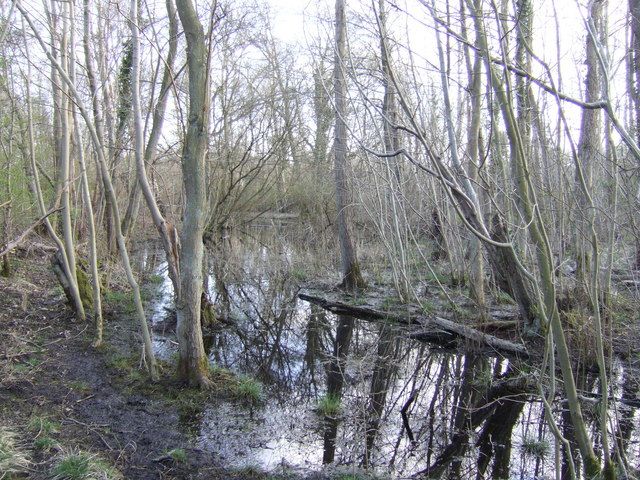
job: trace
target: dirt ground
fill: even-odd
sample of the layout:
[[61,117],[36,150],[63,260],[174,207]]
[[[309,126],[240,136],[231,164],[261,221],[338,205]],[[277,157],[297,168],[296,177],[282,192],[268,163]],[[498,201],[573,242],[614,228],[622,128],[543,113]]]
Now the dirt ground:
[[145,372],[139,368],[140,342],[134,321],[118,313],[118,307],[105,307],[105,347],[97,350],[91,346],[93,330],[92,325],[75,321],[49,267],[48,253],[31,252],[27,258],[14,258],[15,273],[9,278],[0,278],[0,428],[15,434],[17,446],[30,461],[24,471],[8,478],[55,478],[56,466],[70,452],[87,452],[116,469],[115,478],[138,479],[167,479],[268,478],[263,474],[253,471],[227,471],[219,465],[215,454],[198,450],[189,434],[188,416],[197,414],[198,406],[207,401],[217,401],[215,395],[183,390],[174,382],[167,366],[160,384],[149,385]]

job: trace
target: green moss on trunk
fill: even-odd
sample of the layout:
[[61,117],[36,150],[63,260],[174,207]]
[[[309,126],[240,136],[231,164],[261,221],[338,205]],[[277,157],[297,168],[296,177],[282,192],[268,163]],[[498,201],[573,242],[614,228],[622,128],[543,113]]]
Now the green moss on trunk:
[[84,307],[88,311],[92,311],[94,303],[93,296],[93,289],[87,273],[83,270],[79,264],[76,267],[76,273],[80,297]]

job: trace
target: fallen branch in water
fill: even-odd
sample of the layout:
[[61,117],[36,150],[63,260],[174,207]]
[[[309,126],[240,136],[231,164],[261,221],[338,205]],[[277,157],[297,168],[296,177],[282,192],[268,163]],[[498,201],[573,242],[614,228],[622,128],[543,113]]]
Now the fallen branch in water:
[[410,338],[446,346],[447,348],[456,347],[465,351],[496,353],[504,355],[515,356],[523,358],[529,356],[527,349],[523,345],[499,338],[476,329],[435,315],[429,316],[408,311],[400,313],[379,310],[369,307],[351,305],[342,301],[301,293],[297,296],[302,300],[315,304],[338,315],[345,315],[365,320],[389,320],[414,327],[415,331],[409,333]]

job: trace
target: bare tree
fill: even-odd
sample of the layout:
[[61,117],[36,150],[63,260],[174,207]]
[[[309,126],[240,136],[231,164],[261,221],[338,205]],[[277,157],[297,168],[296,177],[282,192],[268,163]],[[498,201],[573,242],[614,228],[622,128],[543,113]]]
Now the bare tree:
[[342,270],[343,279],[342,283],[345,288],[351,290],[365,285],[357,258],[355,246],[351,238],[350,225],[351,198],[348,180],[347,155],[346,94],[346,33],[345,0],[335,0],[335,42],[334,87],[335,110],[336,114],[334,132],[334,142],[336,195],[338,236],[340,245]]
[[209,106],[208,89],[208,72],[207,53],[203,28],[191,0],[177,0],[176,4],[179,17],[182,23],[187,43],[187,60],[189,80],[189,98],[188,127],[182,154],[182,170],[185,199],[184,221],[181,236],[180,267],[180,289],[177,305],[178,320],[177,333],[179,348],[178,376],[189,384],[205,388],[210,385],[208,370],[208,359],[205,353],[201,327],[201,300],[203,288],[203,266],[204,250],[203,237],[206,213],[205,170],[205,157],[207,146]]

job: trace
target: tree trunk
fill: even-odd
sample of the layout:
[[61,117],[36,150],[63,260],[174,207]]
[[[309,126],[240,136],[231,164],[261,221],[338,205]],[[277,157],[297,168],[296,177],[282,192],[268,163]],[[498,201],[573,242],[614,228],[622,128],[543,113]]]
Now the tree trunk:
[[182,154],[182,171],[185,196],[185,205],[183,227],[181,237],[180,268],[180,292],[177,305],[177,334],[179,346],[178,376],[192,386],[208,387],[210,383],[208,372],[208,362],[203,343],[201,327],[201,302],[203,283],[202,269],[204,254],[203,236],[205,220],[206,195],[205,190],[205,166],[204,162],[207,146],[207,122],[209,114],[207,54],[203,29],[191,0],[177,0],[176,4],[179,17],[183,26],[187,43],[187,61],[189,77],[189,100],[188,127]]
[[[115,207],[113,211],[115,218],[116,236],[123,266],[133,294],[136,311],[144,343],[144,352],[147,366],[153,380],[157,380],[158,376],[152,343],[137,282],[133,273],[124,237],[121,235],[119,212],[117,208],[115,191],[111,182],[103,146],[98,137],[96,130],[77,90],[65,70],[49,51],[29,15],[21,5],[15,5],[29,25],[34,36],[49,60],[56,68],[68,90],[69,96],[73,98],[87,126],[97,154],[98,165],[101,170],[102,178],[106,180],[106,192]],[[35,170],[35,158],[33,161]]]
[[[469,57],[468,62],[468,78],[470,97],[470,120],[467,135],[467,154],[469,158],[469,165],[468,170],[471,179],[474,183],[478,181],[479,168],[482,163],[479,146],[482,111],[482,60],[479,52],[474,52],[473,67]],[[485,281],[484,262],[481,241],[473,235],[469,240],[470,279],[469,284],[470,296],[480,309],[484,310],[486,302],[485,293]],[[469,48],[465,47],[465,53],[470,57]],[[466,36],[466,26],[464,30]]]
[[[575,229],[575,242],[578,280],[583,291],[587,293],[590,274],[591,255],[589,218],[591,214],[588,200],[583,193],[583,187],[591,193],[593,186],[593,168],[602,158],[602,114],[600,109],[583,109],[582,114],[578,147],[578,155],[580,163],[580,168],[576,168],[575,177],[575,193],[577,201],[577,209]],[[590,102],[597,100],[602,97],[602,85],[600,68],[595,40],[590,34],[586,36],[586,58],[585,101]],[[596,0],[591,2],[590,15],[598,35],[602,30],[603,0]]]
[[481,39],[480,49],[483,53],[486,68],[499,103],[509,142],[510,158],[516,175],[516,190],[520,198],[521,206],[528,233],[535,248],[536,262],[539,271],[538,287],[542,297],[535,304],[543,319],[549,323],[556,348],[569,408],[582,458],[585,464],[585,471],[592,476],[599,474],[600,468],[587,429],[587,425],[583,416],[573,373],[571,357],[557,307],[556,287],[554,283],[553,260],[546,227],[540,215],[540,211],[535,207],[538,203],[529,168],[528,159],[525,153],[511,98],[506,88],[504,79],[508,79],[506,72],[502,79],[489,59],[487,39],[481,19],[481,11],[476,8],[474,13],[475,25]]
[[169,92],[173,79],[173,67],[177,51],[177,39],[178,35],[177,14],[172,0],[166,0],[166,5],[169,21],[169,49],[165,63],[165,68],[161,84],[159,97],[153,116],[151,132],[144,153],[144,162],[136,156],[138,182],[155,225],[159,233],[168,263],[168,272],[174,288],[174,297],[178,297],[180,292],[179,243],[175,227],[166,220],[157,202],[146,173],[146,165],[153,163],[163,126]]
[[[80,124],[77,117],[77,108],[72,103],[71,107],[73,123],[74,145],[80,168],[82,195],[83,200],[87,213],[89,233],[89,267],[91,272],[92,282],[92,296],[93,318],[95,329],[95,339],[93,345],[96,347],[101,345],[103,337],[103,324],[101,290],[100,278],[98,270],[97,240],[94,215],[87,172],[87,168],[84,157],[84,152],[80,132]],[[76,45],[75,40],[75,31],[74,24],[72,25],[70,69],[70,79],[75,84],[75,65],[76,63],[75,52]],[[84,28],[89,27],[86,23],[88,15],[87,9],[85,3],[85,23]],[[81,269],[77,269],[79,282],[84,273]],[[71,2],[71,8],[74,12],[74,4]],[[75,14],[72,14],[70,18],[75,19]],[[79,283],[79,287],[83,286]]]
[[[333,355],[329,361],[327,367],[327,395],[341,402],[344,383],[344,372],[351,342],[354,325],[354,320],[351,316],[338,315],[338,320],[335,339]],[[338,418],[334,416],[326,416],[324,419],[325,428],[324,432],[323,465],[334,462],[336,445]]]
[[342,273],[343,277],[342,284],[346,289],[351,290],[365,286],[360,270],[355,247],[352,241],[350,229],[351,195],[347,175],[347,145],[346,106],[346,78],[345,74],[346,62],[346,35],[345,0],[336,0],[335,7],[335,53],[334,76],[334,90],[336,115],[334,133],[335,176],[336,188],[337,224],[341,255]]

